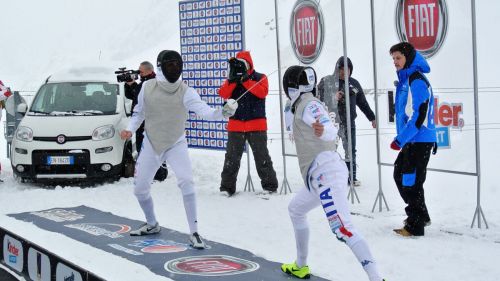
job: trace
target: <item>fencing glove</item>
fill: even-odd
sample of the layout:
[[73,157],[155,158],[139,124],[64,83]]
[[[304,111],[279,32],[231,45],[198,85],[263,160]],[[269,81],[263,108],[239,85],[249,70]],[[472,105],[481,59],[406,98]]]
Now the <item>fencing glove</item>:
[[223,107],[222,110],[222,114],[224,118],[228,118],[234,115],[238,107],[238,105],[237,101],[233,99],[229,99]]

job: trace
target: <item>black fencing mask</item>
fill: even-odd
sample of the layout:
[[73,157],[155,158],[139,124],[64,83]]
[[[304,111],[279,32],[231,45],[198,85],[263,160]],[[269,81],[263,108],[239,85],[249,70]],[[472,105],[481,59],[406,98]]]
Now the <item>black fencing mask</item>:
[[161,68],[161,70],[166,79],[171,83],[173,83],[177,81],[181,75],[183,67],[183,63],[182,58],[178,52],[171,50],[164,50],[159,53],[157,60],[157,67]]

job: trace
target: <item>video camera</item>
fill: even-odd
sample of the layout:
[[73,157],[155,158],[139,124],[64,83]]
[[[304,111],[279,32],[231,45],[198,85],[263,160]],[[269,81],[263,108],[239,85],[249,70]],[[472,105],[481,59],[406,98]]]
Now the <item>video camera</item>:
[[244,62],[233,57],[228,60],[228,62],[230,67],[229,72],[229,82],[239,82],[242,80],[246,80],[248,77],[246,66]]
[[115,71],[115,74],[117,74],[117,81],[120,82],[131,82],[135,80],[139,79],[139,75],[140,71],[138,70],[126,70],[126,67],[122,67],[117,71]]

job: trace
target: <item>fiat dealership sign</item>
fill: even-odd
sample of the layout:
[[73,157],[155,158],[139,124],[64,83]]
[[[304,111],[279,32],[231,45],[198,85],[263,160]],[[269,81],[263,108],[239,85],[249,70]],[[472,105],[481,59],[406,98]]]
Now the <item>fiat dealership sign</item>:
[[290,36],[293,50],[297,58],[304,64],[309,64],[315,61],[318,57],[321,51],[323,43],[324,32],[323,16],[317,0],[299,0],[295,3],[290,20]]
[[399,39],[410,43],[427,58],[433,56],[439,49],[443,43],[447,32],[448,17],[446,4],[445,0],[398,0],[396,8],[396,27]]

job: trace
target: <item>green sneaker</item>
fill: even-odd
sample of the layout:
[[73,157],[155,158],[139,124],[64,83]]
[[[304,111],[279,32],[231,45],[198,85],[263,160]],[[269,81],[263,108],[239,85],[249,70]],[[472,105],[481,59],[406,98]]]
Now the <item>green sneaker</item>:
[[301,279],[309,279],[311,275],[310,274],[309,268],[308,266],[304,266],[299,268],[296,263],[295,261],[294,263],[290,264],[283,264],[281,265],[281,269],[283,272]]

